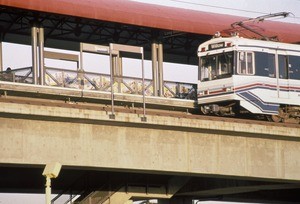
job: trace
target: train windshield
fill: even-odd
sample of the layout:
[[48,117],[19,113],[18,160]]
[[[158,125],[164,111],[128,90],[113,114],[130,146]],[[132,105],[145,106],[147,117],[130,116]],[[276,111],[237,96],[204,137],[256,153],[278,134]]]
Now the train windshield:
[[201,57],[200,58],[200,81],[207,81],[231,77],[233,72],[233,59],[234,57],[233,52],[225,52],[213,55],[208,55]]

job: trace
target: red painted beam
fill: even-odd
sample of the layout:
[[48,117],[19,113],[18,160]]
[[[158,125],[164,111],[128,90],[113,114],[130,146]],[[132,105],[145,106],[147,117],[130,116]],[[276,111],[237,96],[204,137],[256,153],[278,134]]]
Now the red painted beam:
[[[0,5],[24,9],[72,16],[120,23],[170,30],[201,34],[212,35],[217,31],[224,31],[230,29],[230,25],[234,22],[244,20],[245,17],[234,16],[221,14],[212,13],[176,8],[146,4],[125,0],[48,0],[0,0]],[[278,36],[280,41],[285,42],[300,42],[300,24],[296,24],[270,21],[266,21],[261,23],[257,23],[253,25],[264,34],[268,36]]]

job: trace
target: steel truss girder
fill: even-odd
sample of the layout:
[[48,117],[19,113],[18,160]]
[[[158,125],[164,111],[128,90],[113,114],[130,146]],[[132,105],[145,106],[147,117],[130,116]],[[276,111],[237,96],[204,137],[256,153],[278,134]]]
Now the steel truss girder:
[[82,42],[100,44],[118,43],[144,47],[146,52],[150,53],[152,40],[156,40],[163,43],[164,47],[164,53],[168,55],[179,55],[186,58],[183,63],[189,62],[189,59],[192,58],[195,64],[197,58],[196,51],[199,44],[209,37],[204,36],[174,31],[163,30],[159,30],[151,28],[120,24],[111,22],[99,21],[88,19],[81,19],[74,17],[27,11],[3,7],[1,7],[2,12],[0,18],[2,37],[5,42],[5,34],[14,34],[30,36],[31,26],[35,24],[44,28],[45,32],[45,44],[49,38],[50,39],[62,40],[78,42]]

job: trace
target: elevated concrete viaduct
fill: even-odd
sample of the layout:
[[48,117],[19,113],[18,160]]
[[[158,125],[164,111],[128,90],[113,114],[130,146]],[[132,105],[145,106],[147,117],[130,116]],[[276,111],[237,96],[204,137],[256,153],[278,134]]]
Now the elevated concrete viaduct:
[[[0,102],[1,155],[0,159],[2,175],[10,179],[10,184],[1,182],[0,187],[2,191],[14,191],[43,192],[43,179],[41,174],[43,166],[47,163],[57,161],[63,165],[62,174],[53,183],[55,191],[83,195],[80,203],[125,203],[131,200],[155,198],[166,199],[173,198],[172,204],[177,199],[179,203],[191,203],[192,198],[203,199],[281,201],[298,201],[300,175],[299,171],[300,165],[300,129],[298,125],[282,125],[244,120],[229,121],[222,119],[194,117],[179,117],[148,114],[146,122],[142,122],[140,113],[117,112],[114,120],[110,119],[107,111],[97,109],[98,105],[76,104],[39,99],[2,96]],[[25,178],[15,174],[19,170],[24,170]],[[32,184],[30,188],[26,182],[29,178]],[[281,191],[281,196],[275,193]],[[161,203],[168,202],[161,199]]]
[[[273,123],[251,120],[208,117],[190,114],[191,110],[195,111],[197,84],[180,84],[176,81],[172,89],[164,77],[163,66],[165,62],[197,66],[199,61],[196,53],[199,45],[210,38],[218,30],[226,37],[233,31],[230,24],[246,19],[241,17],[144,4],[131,1],[119,0],[110,1],[100,0],[79,1],[43,0],[0,0],[0,188],[0,192],[17,193],[44,193],[45,179],[42,175],[45,164],[52,162],[59,162],[63,165],[59,177],[52,180],[52,191],[59,195],[53,199],[53,203],[109,204],[124,204],[144,200],[146,204],[149,199],[158,199],[158,204],[191,204],[193,200],[212,200],[281,203],[300,203],[300,125]],[[123,52],[137,50],[128,46],[137,46],[139,57],[146,60],[152,60],[152,79],[147,79],[145,85],[145,76],[135,78],[136,82],[123,75],[122,62]],[[250,24],[267,36],[277,36],[281,42],[299,43],[299,24],[266,21],[258,25],[256,21]],[[83,69],[83,52],[109,55],[109,67],[95,66],[96,73]],[[16,49],[11,60],[22,61],[20,65],[11,67],[13,72],[6,73],[7,65],[2,48],[7,43],[21,44],[23,46],[32,45],[28,52],[23,53]],[[70,61],[75,64],[74,68],[67,70],[45,66],[48,59]],[[76,54],[67,54],[62,51],[49,51],[53,48],[71,51]],[[110,69],[110,76],[103,72],[104,67]],[[179,91],[186,86],[189,94]],[[250,37],[257,37],[246,33],[240,34]],[[22,58],[31,51],[30,58]],[[60,195],[69,195],[64,201]],[[111,49],[121,46],[125,49]],[[171,107],[177,111],[165,110]],[[134,86],[129,86],[130,79]],[[123,85],[125,92],[120,91]]]

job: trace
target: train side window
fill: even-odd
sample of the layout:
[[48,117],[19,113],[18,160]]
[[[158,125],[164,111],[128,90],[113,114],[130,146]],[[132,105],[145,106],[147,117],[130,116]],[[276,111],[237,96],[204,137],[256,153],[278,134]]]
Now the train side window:
[[282,79],[286,79],[290,78],[287,76],[289,76],[288,69],[288,63],[287,56],[283,55],[279,55],[278,57],[279,73],[279,78]]
[[250,75],[254,74],[254,73],[253,64],[254,66],[253,59],[253,53],[247,53],[247,74],[252,74]]
[[255,52],[255,66],[256,70],[255,71],[255,75],[260,76],[268,77],[269,76],[269,72],[268,57],[269,54],[265,52]]
[[239,52],[239,61],[238,74],[247,75],[254,75],[254,53],[252,52]]
[[268,63],[269,77],[275,78],[276,76],[276,72],[275,65],[276,67],[275,62],[275,54],[269,54],[268,57]]
[[290,79],[295,79],[300,80],[300,56],[289,56],[289,69],[290,67],[289,73]]

